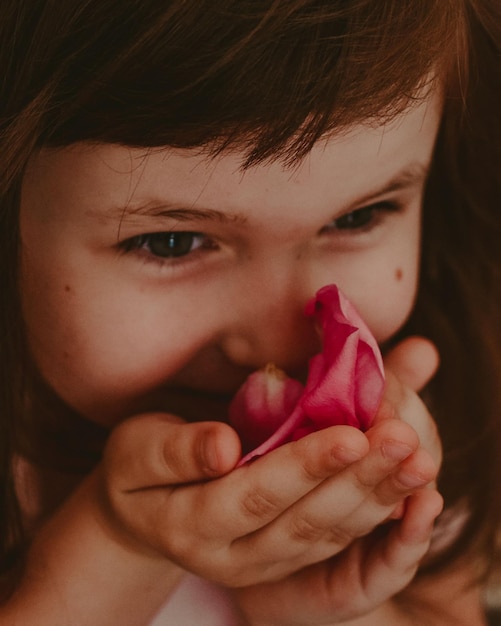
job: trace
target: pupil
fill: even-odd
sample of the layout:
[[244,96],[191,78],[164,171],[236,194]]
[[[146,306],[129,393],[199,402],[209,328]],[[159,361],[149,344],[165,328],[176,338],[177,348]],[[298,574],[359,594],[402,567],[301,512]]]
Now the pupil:
[[193,245],[193,241],[194,237],[193,233],[185,232],[177,232],[173,233],[156,233],[151,236],[149,247],[153,254],[160,257],[177,257],[185,255],[189,253]]
[[352,229],[361,227],[367,224],[371,221],[372,217],[372,208],[368,207],[366,208],[360,209],[346,215],[338,219],[336,225],[338,229]]

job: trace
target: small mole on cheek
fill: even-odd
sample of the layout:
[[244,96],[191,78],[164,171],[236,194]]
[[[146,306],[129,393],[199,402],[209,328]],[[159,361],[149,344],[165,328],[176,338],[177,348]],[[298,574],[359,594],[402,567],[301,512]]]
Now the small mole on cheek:
[[397,281],[398,281],[402,280],[403,276],[403,272],[401,268],[397,268],[395,273],[395,277]]
[[70,285],[65,285],[64,289],[66,293],[67,292],[71,292],[71,288]]

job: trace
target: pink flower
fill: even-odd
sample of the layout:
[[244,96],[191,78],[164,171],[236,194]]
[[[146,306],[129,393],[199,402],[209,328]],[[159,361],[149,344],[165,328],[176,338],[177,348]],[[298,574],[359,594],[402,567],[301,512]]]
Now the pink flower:
[[289,441],[296,440],[310,433],[333,425],[346,424],[365,430],[369,427],[379,405],[384,387],[384,372],[382,358],[376,341],[365,323],[352,305],[342,294],[334,284],[320,289],[306,307],[306,314],[315,318],[322,331],[323,350],[310,360],[307,381],[305,387],[271,364],[251,375],[237,392],[229,408],[229,420],[240,436],[245,455],[240,464],[262,455]]

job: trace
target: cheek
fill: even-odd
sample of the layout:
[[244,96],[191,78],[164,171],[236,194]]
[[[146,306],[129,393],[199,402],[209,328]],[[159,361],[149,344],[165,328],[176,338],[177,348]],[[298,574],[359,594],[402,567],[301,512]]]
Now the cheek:
[[193,306],[178,308],[166,291],[156,296],[110,285],[101,291],[85,289],[76,281],[51,285],[43,297],[44,307],[38,316],[30,315],[31,306],[26,306],[31,336],[31,344],[37,365],[45,379],[66,403],[85,417],[110,427],[129,415],[155,409],[165,389],[178,373],[198,352],[211,333],[207,316],[200,316],[199,309]]
[[390,224],[391,228],[387,237],[367,253],[352,257],[344,266],[350,270],[342,274],[340,286],[357,308],[378,342],[382,344],[398,332],[407,320],[413,309],[418,289],[421,241],[420,230],[420,211],[418,206],[413,206],[405,215]]
[[414,306],[418,284],[418,272],[415,266],[405,268],[400,264],[386,270],[387,279],[374,281],[364,292],[354,296],[354,302],[373,333],[378,343],[382,344],[393,336],[403,325],[407,320]]

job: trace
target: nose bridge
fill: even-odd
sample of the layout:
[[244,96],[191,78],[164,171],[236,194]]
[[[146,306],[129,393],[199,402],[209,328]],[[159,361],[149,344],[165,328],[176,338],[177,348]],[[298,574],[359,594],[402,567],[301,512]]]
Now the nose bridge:
[[223,340],[223,349],[227,357],[238,365],[255,368],[259,368],[271,362],[288,371],[304,366],[305,360],[315,351],[318,341],[312,322],[304,314],[304,309],[307,299],[313,295],[308,293],[308,288],[300,274],[291,271],[281,272],[276,268],[269,267],[265,273],[256,275],[252,281],[247,281],[240,290],[240,297],[236,305],[231,323],[225,333]]

